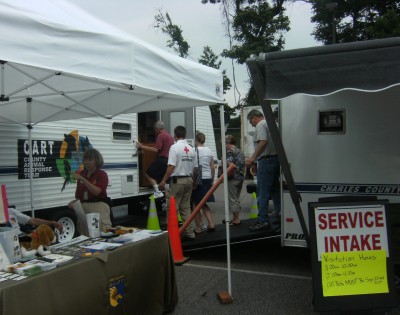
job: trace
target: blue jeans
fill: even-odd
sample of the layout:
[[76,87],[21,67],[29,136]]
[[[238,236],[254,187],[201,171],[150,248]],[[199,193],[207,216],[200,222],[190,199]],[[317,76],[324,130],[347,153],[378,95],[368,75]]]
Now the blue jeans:
[[259,159],[257,169],[257,193],[258,215],[258,222],[269,222],[268,212],[269,200],[271,198],[273,202],[276,213],[280,216],[281,210],[280,187],[279,183],[280,167],[279,161],[277,155],[272,157],[267,158]]

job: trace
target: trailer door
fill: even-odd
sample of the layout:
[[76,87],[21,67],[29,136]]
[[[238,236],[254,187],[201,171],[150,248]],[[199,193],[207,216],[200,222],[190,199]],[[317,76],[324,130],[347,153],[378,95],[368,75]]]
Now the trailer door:
[[187,109],[183,109],[167,111],[161,111],[161,119],[164,123],[166,129],[173,137],[174,133],[174,128],[179,125],[185,126],[186,130],[186,138],[190,144],[194,144],[195,125],[194,120],[194,108],[189,108]]

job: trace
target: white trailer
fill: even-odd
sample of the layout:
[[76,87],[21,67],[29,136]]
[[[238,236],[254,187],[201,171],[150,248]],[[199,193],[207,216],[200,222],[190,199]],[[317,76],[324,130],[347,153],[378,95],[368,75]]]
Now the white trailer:
[[31,130],[33,166],[33,201],[30,197],[29,144],[28,133],[25,127],[18,125],[0,124],[0,144],[2,148],[0,152],[0,182],[5,183],[9,202],[19,210],[31,215],[31,205],[33,205],[34,216],[56,220],[61,220],[71,231],[75,230],[76,216],[66,205],[74,198],[76,184],[67,176],[66,167],[72,172],[82,168],[82,154],[86,146],[91,146],[101,151],[105,162],[104,169],[109,177],[108,195],[112,198],[114,217],[123,220],[126,215],[146,215],[149,205],[149,197],[153,190],[142,175],[157,155],[144,151],[140,153],[132,142],[137,139],[149,145],[153,145],[155,141],[153,126],[158,119],[165,121],[166,129],[173,135],[173,130],[178,124],[186,126],[188,141],[194,143],[195,130],[206,133],[206,145],[216,152],[210,109],[206,106],[193,109],[118,115],[112,121],[99,117],[41,123]]
[[[281,101],[280,107],[282,115],[281,135],[297,190],[302,195],[301,208],[307,210],[309,202],[314,202],[323,197],[348,195],[359,196],[375,196],[379,199],[387,199],[392,203],[400,203],[400,183],[399,179],[400,163],[400,146],[399,129],[400,108],[397,103],[400,92],[400,85],[378,92],[344,91],[321,97],[299,95],[293,96]],[[284,245],[297,246],[305,246],[305,237],[301,227],[288,189],[284,189],[282,197],[283,219],[282,240]],[[308,222],[308,210],[304,212],[305,221]]]
[[316,202],[322,197],[341,196],[375,196],[379,199],[389,199],[391,209],[399,210],[400,198],[400,141],[399,132],[400,108],[398,103],[400,98],[400,64],[398,60],[400,53],[400,38],[388,39],[311,48],[265,54],[249,59],[247,63],[261,103],[271,130],[272,119],[267,116],[272,114],[267,105],[271,99],[279,99],[279,131],[275,127],[273,137],[278,145],[278,154],[281,162],[283,187],[282,192],[282,245],[293,246],[306,246],[309,237],[308,222],[308,202]]

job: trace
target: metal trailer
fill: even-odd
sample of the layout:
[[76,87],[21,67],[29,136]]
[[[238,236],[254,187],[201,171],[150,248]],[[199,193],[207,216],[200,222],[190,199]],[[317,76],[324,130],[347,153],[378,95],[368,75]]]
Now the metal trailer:
[[[398,104],[400,97],[400,38],[387,39],[309,48],[263,54],[248,59],[247,64],[275,143],[277,147],[282,170],[282,179],[285,183],[282,193],[282,246],[308,246],[309,238],[307,207],[309,202],[316,202],[320,198],[330,196],[375,196],[380,199],[388,199],[392,208],[399,210],[400,196],[400,145],[399,130],[400,108]],[[273,122],[270,100],[279,100],[280,119],[279,130]]]

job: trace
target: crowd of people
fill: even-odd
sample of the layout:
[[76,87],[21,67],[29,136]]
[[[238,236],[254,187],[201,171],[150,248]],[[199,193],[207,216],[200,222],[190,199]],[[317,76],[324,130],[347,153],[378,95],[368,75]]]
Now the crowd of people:
[[[215,158],[211,150],[205,145],[206,139],[204,133],[198,132],[195,137],[194,147],[186,139],[186,129],[183,125],[175,127],[173,137],[166,131],[163,122],[157,121],[154,126],[156,137],[155,146],[148,146],[136,141],[137,148],[157,153],[157,158],[145,172],[144,176],[154,189],[154,198],[164,197],[163,191],[168,188],[169,194],[175,198],[177,210],[184,224],[188,220],[194,209],[198,211],[194,221],[189,224],[184,233],[184,238],[194,241],[196,234],[215,231],[215,225],[208,203],[216,201],[213,194],[209,192],[214,182],[215,172]],[[257,196],[258,216],[256,222],[249,228],[251,232],[270,228],[270,222],[280,224],[280,214],[279,173],[280,167],[275,147],[271,138],[268,126],[262,113],[254,109],[249,112],[247,118],[255,129],[254,142],[254,152],[251,157],[245,159],[244,153],[236,146],[236,139],[231,135],[226,135],[225,139],[226,147],[226,161],[227,167],[232,163],[236,166],[228,175],[228,190],[229,208],[232,213],[232,219],[228,222],[232,227],[241,224],[240,214],[241,210],[240,196],[245,178],[245,169],[257,163]],[[85,214],[96,212],[100,215],[100,231],[105,232],[112,227],[112,216],[110,199],[107,195],[107,188],[109,181],[107,173],[101,169],[104,163],[102,154],[94,148],[87,148],[83,155],[83,171],[71,174],[77,183],[75,197],[67,206],[74,209],[74,203],[79,200]],[[62,227],[58,222],[21,217],[19,222],[35,224],[43,223],[52,225],[61,231]],[[193,188],[193,170],[196,166],[200,168],[202,177],[201,184]],[[275,213],[270,217],[268,213],[269,198],[273,200]],[[219,168],[218,176],[222,175]],[[205,203],[201,201],[206,197]],[[201,202],[201,208],[197,209]]]

